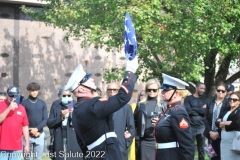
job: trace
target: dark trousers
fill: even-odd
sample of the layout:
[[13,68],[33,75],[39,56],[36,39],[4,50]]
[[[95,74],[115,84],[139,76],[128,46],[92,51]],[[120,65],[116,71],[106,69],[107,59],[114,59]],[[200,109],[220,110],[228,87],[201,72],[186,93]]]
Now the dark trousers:
[[214,150],[217,155],[218,156],[216,156],[210,159],[213,160],[221,160],[220,150],[220,146],[221,140],[220,138],[215,139],[217,140],[212,140],[212,143],[211,143]]
[[203,133],[205,129],[205,126],[201,126],[197,127],[192,127],[192,135],[194,142],[196,138],[198,153],[198,160],[204,160],[205,158],[205,153],[204,149],[205,145],[205,135],[204,137]]

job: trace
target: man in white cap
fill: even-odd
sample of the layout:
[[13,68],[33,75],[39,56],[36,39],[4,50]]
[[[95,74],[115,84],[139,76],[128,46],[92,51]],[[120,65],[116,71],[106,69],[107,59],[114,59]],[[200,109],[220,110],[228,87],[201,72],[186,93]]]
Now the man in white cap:
[[135,73],[138,67],[138,59],[136,56],[133,60],[129,60],[127,56],[126,71],[120,88],[117,95],[107,98],[103,99],[99,97],[93,97],[93,93],[97,88],[90,74],[84,71],[82,65],[80,65],[76,68],[65,87],[65,90],[70,90],[77,98],[78,103],[75,105],[72,117],[72,121],[78,140],[80,146],[84,154],[86,159],[90,159],[121,160],[119,144],[113,125],[112,114],[128,103],[131,98],[134,87],[136,81],[136,77]]
[[187,83],[177,78],[167,75],[163,73],[163,85],[159,88],[162,89],[162,96],[163,100],[167,102],[167,108],[163,114],[160,118],[154,118],[153,122],[158,122],[155,125],[155,136],[157,144],[156,147],[157,147],[156,160],[194,160],[194,144],[191,131],[189,117],[184,107],[181,103],[182,98],[187,97],[185,86],[189,86]]

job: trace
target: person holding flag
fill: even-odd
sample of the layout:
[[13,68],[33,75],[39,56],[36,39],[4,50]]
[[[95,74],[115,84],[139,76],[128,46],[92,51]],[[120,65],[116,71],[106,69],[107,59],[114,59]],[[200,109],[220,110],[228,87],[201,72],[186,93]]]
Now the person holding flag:
[[[128,103],[131,98],[134,87],[136,81],[136,77],[135,73],[138,67],[138,57],[136,56],[137,46],[136,38],[132,38],[132,33],[135,33],[134,28],[130,26],[125,24],[125,32],[126,30],[125,41],[126,65],[126,71],[120,88],[117,95],[107,98],[93,97],[93,93],[97,88],[94,82],[93,78],[91,78],[91,74],[85,72],[80,64],[75,70],[71,76],[64,89],[72,91],[77,98],[77,104],[75,105],[72,117],[72,123],[75,130],[77,136],[78,142],[84,154],[85,159],[92,160],[98,159],[113,160],[121,160],[119,144],[113,125],[112,114]],[[126,16],[125,21],[128,21],[130,17],[128,13]]]

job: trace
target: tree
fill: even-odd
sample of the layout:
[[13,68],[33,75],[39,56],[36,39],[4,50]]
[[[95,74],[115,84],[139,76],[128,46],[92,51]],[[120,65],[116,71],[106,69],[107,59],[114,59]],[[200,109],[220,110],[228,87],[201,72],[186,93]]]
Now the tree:
[[[39,10],[23,7],[23,11],[36,19],[44,21],[48,25],[52,25],[55,27],[59,27],[68,32],[66,39],[73,36],[83,38],[82,47],[94,43],[96,48],[106,46],[107,51],[114,49],[120,51],[123,47],[123,25],[125,12],[129,12],[133,20],[136,31],[138,43],[138,54],[141,61],[139,71],[144,70],[143,75],[143,80],[154,77],[160,78],[162,72],[184,79],[185,81],[198,82],[202,76],[207,88],[206,95],[210,95],[215,84],[221,81],[231,83],[240,77],[240,70],[227,79],[229,69],[233,63],[239,65],[240,19],[240,2],[233,0],[218,1],[212,0],[121,0],[45,0],[49,3]],[[112,71],[116,71],[116,68],[106,71],[110,76]],[[192,84],[189,89],[193,92],[194,88]],[[109,76],[104,77],[109,79]]]

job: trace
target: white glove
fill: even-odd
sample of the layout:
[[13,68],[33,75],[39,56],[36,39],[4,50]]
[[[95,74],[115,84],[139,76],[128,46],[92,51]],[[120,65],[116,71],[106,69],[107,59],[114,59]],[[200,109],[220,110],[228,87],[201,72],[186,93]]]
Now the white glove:
[[138,58],[136,55],[135,58],[131,61],[127,59],[126,62],[126,71],[130,71],[134,73],[136,73],[136,69],[137,70],[139,65],[138,64]]

